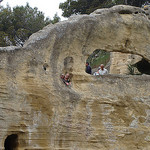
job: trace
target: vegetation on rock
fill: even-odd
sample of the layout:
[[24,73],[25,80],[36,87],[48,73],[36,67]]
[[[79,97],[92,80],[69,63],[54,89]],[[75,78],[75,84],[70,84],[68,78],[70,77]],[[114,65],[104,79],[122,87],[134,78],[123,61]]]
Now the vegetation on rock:
[[87,62],[89,62],[91,67],[94,68],[96,68],[100,66],[100,64],[104,64],[105,65],[109,62],[110,58],[110,52],[105,51],[97,49],[98,50],[96,50],[88,57]]

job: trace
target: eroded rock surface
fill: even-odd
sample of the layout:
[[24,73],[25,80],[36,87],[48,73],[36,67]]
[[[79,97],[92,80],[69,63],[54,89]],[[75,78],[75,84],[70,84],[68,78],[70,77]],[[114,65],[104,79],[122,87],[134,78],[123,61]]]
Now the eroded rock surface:
[[[111,62],[110,69],[109,73],[112,74],[130,74],[129,69],[128,70],[129,65],[134,65],[138,62],[142,60],[142,57],[138,55],[130,54],[123,53],[119,52],[112,52],[111,55],[110,60]],[[133,73],[140,73],[137,69],[136,72]]]
[[[23,48],[15,48],[8,51],[9,48],[1,48],[0,55],[0,127],[1,131],[0,138],[0,149],[4,149],[4,143],[7,144],[6,139],[9,135],[18,135],[17,149],[22,150],[40,149],[47,150],[61,149],[78,150],[114,150],[118,149],[127,150],[131,149],[134,150],[139,149],[146,150],[150,149],[150,76],[139,76],[110,75],[99,77],[91,76],[85,73],[85,62],[88,56],[96,49],[102,49],[108,51],[120,52],[138,54],[150,62],[150,23],[146,15],[142,13],[140,9],[140,13],[119,13],[110,9],[110,13],[96,14],[75,16],[66,21],[61,22],[54,25],[49,25],[42,30],[32,35]],[[71,88],[65,86],[60,79],[60,74],[66,71],[70,71],[73,75]],[[118,6],[119,10],[129,6]]]

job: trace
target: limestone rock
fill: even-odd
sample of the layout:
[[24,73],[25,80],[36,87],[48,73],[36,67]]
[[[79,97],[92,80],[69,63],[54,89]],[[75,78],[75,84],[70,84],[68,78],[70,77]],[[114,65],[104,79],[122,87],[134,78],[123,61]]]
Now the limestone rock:
[[115,6],[114,6],[111,8],[98,9],[96,10],[92,13],[90,14],[99,14],[112,13],[127,14],[134,14],[141,13],[145,13],[145,11],[144,10],[140,8],[127,5],[117,5]]
[[[142,57],[137,55],[129,54],[122,53],[118,52],[113,52],[112,51],[111,56],[110,60],[111,58],[110,72],[108,73],[113,74],[129,74],[128,65],[133,65],[142,60]],[[139,73],[137,70],[136,73]]]
[[[0,127],[0,149],[4,149],[4,145],[19,150],[35,150],[39,149],[48,150],[60,149],[79,150],[114,150],[118,149],[127,150],[131,149],[134,150],[139,149],[146,150],[150,149],[149,139],[150,135],[150,77],[145,75],[140,76],[118,75],[108,75],[99,77],[91,76],[85,73],[85,62],[88,56],[96,49],[102,49],[107,51],[137,54],[149,61],[150,61],[150,23],[146,15],[140,13],[134,14],[119,13],[114,11],[114,13],[83,15],[77,16],[65,21],[52,25],[47,26],[42,30],[32,35],[26,43],[23,48],[0,48]],[[72,73],[72,86],[67,88],[61,80],[60,75],[66,71]]]

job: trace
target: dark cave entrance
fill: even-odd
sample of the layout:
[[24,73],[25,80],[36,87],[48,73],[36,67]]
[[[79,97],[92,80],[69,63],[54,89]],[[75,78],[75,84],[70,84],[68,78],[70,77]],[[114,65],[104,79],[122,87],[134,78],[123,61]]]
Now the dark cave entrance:
[[5,139],[4,146],[5,150],[17,150],[18,146],[18,135],[17,134],[14,134],[7,136],[6,141]]
[[46,63],[43,64],[43,69],[46,71],[48,67],[48,64]]
[[146,74],[150,75],[150,63],[143,58],[142,60],[138,62],[134,65],[138,70],[140,72],[142,73],[140,74]]

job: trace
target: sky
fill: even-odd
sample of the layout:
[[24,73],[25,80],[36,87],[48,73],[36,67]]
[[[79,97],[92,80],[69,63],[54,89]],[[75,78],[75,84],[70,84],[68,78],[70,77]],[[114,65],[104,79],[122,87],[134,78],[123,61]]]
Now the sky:
[[61,2],[65,2],[67,0],[3,0],[0,5],[5,7],[8,3],[9,5],[9,6],[13,8],[14,7],[18,5],[19,6],[23,6],[21,5],[25,6],[28,1],[29,4],[32,8],[37,7],[39,11],[42,11],[43,12],[45,17],[50,17],[48,18],[53,19],[53,17],[55,14],[56,12],[60,18],[61,17],[61,21],[62,20],[66,19],[61,16],[63,14],[62,13],[61,9],[59,9],[59,5]]

